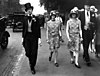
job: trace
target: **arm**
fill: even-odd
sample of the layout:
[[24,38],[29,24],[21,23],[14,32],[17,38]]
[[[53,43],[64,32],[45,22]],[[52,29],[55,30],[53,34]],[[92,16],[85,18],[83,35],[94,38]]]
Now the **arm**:
[[48,41],[48,24],[47,22],[46,34],[46,38]]
[[39,18],[37,17],[35,17],[37,22],[38,30],[38,38],[41,39],[41,31],[40,26],[41,26],[39,22]]
[[80,36],[82,39],[82,32],[81,25],[81,21],[79,19],[79,26]]
[[22,38],[24,38],[25,28],[25,20],[24,17],[22,22],[23,24],[22,34]]
[[69,41],[70,41],[69,32],[68,33],[69,27],[69,21],[67,21],[66,30],[66,34]]

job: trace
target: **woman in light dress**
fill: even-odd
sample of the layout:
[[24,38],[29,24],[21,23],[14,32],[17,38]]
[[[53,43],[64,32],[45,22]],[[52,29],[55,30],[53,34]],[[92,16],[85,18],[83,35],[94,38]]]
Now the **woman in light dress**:
[[78,61],[79,59],[80,43],[82,39],[82,35],[81,26],[81,22],[78,18],[79,14],[78,16],[78,13],[73,10],[72,9],[69,15],[69,20],[67,22],[66,32],[68,40],[68,48],[70,52],[71,58],[71,63],[74,63],[77,68],[81,68],[81,66],[80,66]]
[[[54,61],[54,64],[57,68],[59,65],[57,61],[58,54],[58,50],[60,46],[60,39],[59,41],[60,37],[59,39],[60,35],[59,37],[60,26],[60,22],[56,20],[55,21],[56,16],[56,12],[55,14],[54,12],[50,14],[50,19],[47,23],[47,34],[46,32],[47,36],[46,34],[48,45],[49,43],[49,48],[51,52],[50,51],[49,61],[51,61],[53,57]],[[54,54],[54,55],[53,56],[53,54]]]

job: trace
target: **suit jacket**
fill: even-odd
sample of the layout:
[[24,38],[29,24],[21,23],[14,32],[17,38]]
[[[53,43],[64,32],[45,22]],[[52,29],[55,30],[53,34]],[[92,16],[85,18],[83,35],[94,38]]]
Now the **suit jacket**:
[[[96,26],[96,20],[95,13],[90,11],[90,22],[91,22],[95,23],[93,25],[89,25],[91,26],[91,30],[94,30]],[[81,25],[82,31],[84,31],[85,21],[85,10],[81,12],[80,13],[80,17],[79,17],[81,21]]]
[[[37,17],[33,15],[32,18],[31,30],[32,30],[33,39],[41,38],[41,32],[39,23],[39,19]],[[28,16],[25,16],[23,20],[23,28],[22,37],[25,38],[28,32]]]

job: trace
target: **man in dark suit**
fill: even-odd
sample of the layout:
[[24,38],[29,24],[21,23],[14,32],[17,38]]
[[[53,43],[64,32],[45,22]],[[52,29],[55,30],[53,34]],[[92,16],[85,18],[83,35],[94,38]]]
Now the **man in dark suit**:
[[22,34],[23,40],[23,45],[25,49],[26,55],[28,57],[31,70],[32,74],[33,74],[37,73],[35,71],[35,67],[37,58],[38,48],[38,41],[41,42],[41,41],[40,37],[41,39],[40,27],[38,19],[35,15],[32,15],[33,7],[33,5],[32,7],[30,3],[27,3],[23,6],[25,6],[25,9],[26,15],[23,20],[23,30]]
[[87,66],[90,66],[91,64],[89,55],[88,51],[89,45],[92,39],[93,39],[93,35],[95,30],[95,26],[96,20],[95,13],[90,11],[90,7],[88,3],[84,5],[84,12],[83,10],[80,14],[81,26],[82,30],[83,44],[84,51],[83,56],[83,58],[86,62]]

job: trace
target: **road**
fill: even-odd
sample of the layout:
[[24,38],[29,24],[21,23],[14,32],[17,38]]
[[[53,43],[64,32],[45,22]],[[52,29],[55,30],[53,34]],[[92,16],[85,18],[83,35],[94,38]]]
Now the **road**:
[[6,50],[2,50],[0,47],[0,76],[12,76],[12,71],[13,71],[15,67],[17,62],[18,62],[18,59],[20,55],[22,52],[21,39],[22,37],[20,32],[14,33],[13,34],[12,29],[8,28],[7,30],[10,34],[10,36],[8,46]]
[[[63,43],[61,43],[61,48],[60,46],[58,58],[59,67],[55,67],[53,63],[48,61],[49,54],[50,52],[48,48],[48,44],[46,43],[45,30],[46,29],[42,29],[42,44],[41,48],[40,45],[38,51],[38,56],[37,63],[35,69],[36,67],[36,74],[34,76],[99,76],[100,74],[100,59],[95,58],[94,53],[90,53],[90,54],[92,65],[91,67],[87,67],[82,57],[82,49],[80,52],[79,62],[82,68],[80,69],[76,68],[74,65],[70,64],[70,55],[66,45],[67,44],[67,40],[66,35],[64,30],[63,33],[63,37],[65,42]],[[22,49],[21,40],[21,33],[13,33],[12,30],[8,29],[9,33],[10,31],[11,36],[9,40],[10,40],[9,43],[7,50],[4,51],[0,49],[0,76],[33,76],[31,73],[30,68],[28,62],[29,64],[27,57],[23,54],[25,54],[23,47]]]

